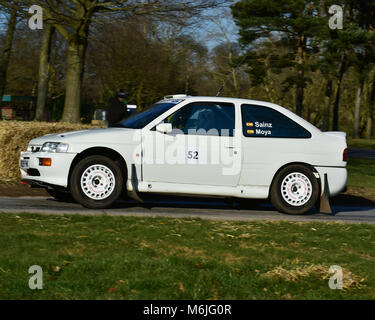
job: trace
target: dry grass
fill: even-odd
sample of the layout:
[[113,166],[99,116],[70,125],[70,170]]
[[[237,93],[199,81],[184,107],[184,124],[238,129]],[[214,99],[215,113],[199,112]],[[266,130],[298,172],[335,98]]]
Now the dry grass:
[[65,123],[30,122],[12,121],[0,121],[0,144],[1,148],[0,159],[0,180],[5,181],[15,181],[20,179],[19,165],[18,162],[21,151],[25,151],[30,140],[50,133],[56,133],[93,128],[93,126],[88,125]]
[[[281,266],[279,266],[269,271],[262,275],[264,278],[271,279],[281,279],[287,281],[297,281],[303,278],[314,276],[326,280],[333,276],[329,274],[329,267],[324,265],[318,264],[312,264],[310,265],[302,266],[290,269],[286,269]],[[361,279],[355,275],[351,272],[343,268],[343,289],[355,288],[359,288],[363,287],[363,283],[366,279]]]
[[348,191],[345,193],[347,194],[364,198],[375,202],[375,190],[374,188],[358,187],[353,187],[349,186]]

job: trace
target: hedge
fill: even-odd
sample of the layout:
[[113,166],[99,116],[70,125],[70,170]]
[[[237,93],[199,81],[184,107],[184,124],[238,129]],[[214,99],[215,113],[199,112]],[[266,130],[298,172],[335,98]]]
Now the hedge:
[[20,180],[19,159],[21,151],[26,151],[28,144],[31,139],[51,133],[59,133],[76,130],[90,129],[95,127],[91,125],[75,124],[58,122],[60,123],[35,122],[13,121],[0,121],[0,181],[16,181]]

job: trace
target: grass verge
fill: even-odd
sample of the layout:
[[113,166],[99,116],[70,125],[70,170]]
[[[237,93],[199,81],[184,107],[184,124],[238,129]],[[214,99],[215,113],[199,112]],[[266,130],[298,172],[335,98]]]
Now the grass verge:
[[348,158],[348,170],[349,174],[348,181],[348,187],[363,187],[373,189],[375,189],[375,160],[364,159],[354,158]]
[[[0,213],[0,299],[375,299],[375,226],[358,224],[269,222],[224,222],[193,219],[144,218],[105,216],[52,216],[32,214],[12,214]],[[29,278],[28,267],[37,264],[44,269],[44,286],[42,290],[29,290],[28,285]],[[340,265],[344,271],[344,290],[332,290],[328,288],[329,269],[330,265]]]
[[375,162],[374,160],[354,158],[348,158],[348,174],[349,172],[348,181],[348,194],[356,196],[360,196],[370,200],[375,201]]
[[349,139],[348,138],[347,143],[350,148],[357,148],[364,149],[375,150],[375,139]]

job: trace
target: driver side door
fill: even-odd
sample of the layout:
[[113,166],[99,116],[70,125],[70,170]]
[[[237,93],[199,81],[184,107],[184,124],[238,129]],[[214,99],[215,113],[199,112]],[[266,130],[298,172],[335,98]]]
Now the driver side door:
[[234,170],[232,166],[239,166],[241,160],[240,145],[236,145],[234,140],[236,116],[235,105],[230,103],[214,102],[194,102],[184,106],[166,118],[162,122],[171,124],[173,130],[169,133],[158,132],[155,127],[150,130],[151,143],[145,143],[143,149],[147,159],[143,164],[143,181],[169,183],[226,186],[236,186],[239,179],[239,170]]

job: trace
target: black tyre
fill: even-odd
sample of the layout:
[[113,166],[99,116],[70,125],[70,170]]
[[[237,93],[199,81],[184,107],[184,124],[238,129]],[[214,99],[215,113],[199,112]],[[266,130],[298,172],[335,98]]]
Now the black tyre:
[[102,209],[110,207],[119,197],[123,191],[124,178],[121,170],[117,163],[110,159],[104,156],[90,156],[80,161],[73,170],[71,178],[70,187],[74,199],[85,207],[95,209]]
[[320,190],[318,181],[313,172],[308,168],[302,165],[291,165],[281,170],[275,178],[271,187],[270,197],[272,203],[277,210],[284,213],[295,215],[305,214],[309,212],[316,204],[319,198],[319,192]]
[[46,192],[50,195],[55,199],[59,201],[66,202],[75,202],[70,192],[68,191],[52,188],[48,188],[47,187]]

